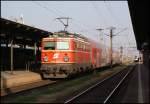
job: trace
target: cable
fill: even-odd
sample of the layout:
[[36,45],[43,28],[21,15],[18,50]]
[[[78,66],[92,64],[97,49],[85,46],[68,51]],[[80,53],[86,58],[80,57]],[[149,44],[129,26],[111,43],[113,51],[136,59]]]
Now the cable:
[[34,4],[38,5],[46,10],[50,12],[52,12],[56,15],[60,16],[60,15],[51,9],[50,9],[45,6],[44,6],[37,2],[33,1],[31,2],[36,3]]
[[128,29],[126,28],[124,28],[124,29],[117,33],[116,33],[112,35],[116,35]]
[[[56,10],[54,11],[55,10],[50,9],[45,6],[41,5],[40,3],[34,2],[32,0],[32,2],[41,7],[50,12],[52,12],[56,15],[60,17],[62,16],[57,13],[58,11],[59,13],[63,14],[65,13],[59,12],[61,11],[54,9]],[[83,24],[82,25],[84,25],[84,29],[86,26],[86,29],[89,30],[87,27],[91,27],[88,25]],[[81,22],[77,20],[73,20],[79,22],[81,24]],[[79,25],[76,27],[78,27],[81,29],[81,26],[79,27]],[[56,11],[57,11],[56,13],[55,11]],[[75,24],[74,22],[73,24]]]
[[106,0],[104,0],[104,2],[105,6],[112,17],[115,23],[115,24],[119,25],[117,21],[118,21],[118,17],[117,19],[116,17],[113,13],[111,7],[107,5]]
[[[102,13],[100,13],[100,11],[98,7],[94,4],[95,3],[91,1],[91,3],[94,8],[97,12],[97,13],[100,18],[103,17]],[[105,18],[103,20],[104,24],[107,24]]]

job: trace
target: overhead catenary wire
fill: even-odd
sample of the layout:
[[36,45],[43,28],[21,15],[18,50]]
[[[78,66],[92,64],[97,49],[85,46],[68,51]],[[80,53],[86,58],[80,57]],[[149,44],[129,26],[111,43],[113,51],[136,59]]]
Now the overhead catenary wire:
[[[88,27],[92,27],[76,19],[73,19],[72,17],[72,23],[76,25],[77,27],[81,28],[83,28],[84,26],[85,29],[82,30],[86,30],[86,31],[90,29],[91,31],[91,28],[87,28]],[[55,8],[54,7],[55,11],[59,12],[59,14],[62,14],[58,16],[63,16],[61,15],[66,16],[64,15],[66,14],[61,11]],[[81,24],[83,26],[80,26]],[[54,10],[53,9],[53,11],[54,11]],[[55,12],[55,14],[56,14],[56,13]],[[58,14],[58,13],[57,12],[57,14]],[[77,22],[74,22],[75,21]],[[79,24],[80,24],[80,25],[79,25]],[[78,25],[78,26],[77,26],[77,25]]]
[[[65,17],[66,15],[61,11],[53,7],[54,10],[52,11],[56,10],[54,11],[58,13],[58,11],[60,15],[61,13],[61,16]],[[46,5],[47,5],[47,3],[43,3]]]
[[[38,6],[44,9],[48,12],[52,13],[56,15],[60,15],[54,11],[51,9],[50,9],[36,1],[34,1],[32,0],[33,3]],[[51,16],[52,16],[54,17],[52,18],[57,18],[53,15],[52,15],[48,16],[50,15],[46,15],[51,18]],[[49,23],[51,23],[50,27],[51,25],[52,27],[52,22],[54,22],[54,20],[53,20]]]
[[[98,17],[101,17],[99,18],[103,17],[102,13],[95,3],[92,1],[91,2],[91,3],[94,8],[96,12],[97,10]],[[108,25],[104,17],[103,19],[103,23]]]
[[107,10],[110,14],[113,19],[114,23],[118,25],[119,25],[118,20],[118,19],[114,14],[112,11],[112,8],[111,7],[107,5],[106,0],[104,0],[104,3]]
[[[106,7],[108,12],[109,12],[113,19],[116,24],[119,24],[117,22],[118,18],[114,18],[116,17],[113,13],[111,7],[107,5],[107,4],[104,0],[105,6]],[[98,11],[97,14],[98,12],[99,16],[103,16],[101,14],[98,10],[97,6],[92,2],[91,2],[96,11]],[[113,34],[114,36],[126,30],[126,28],[124,28],[124,29],[117,33]],[[104,33],[105,35],[110,36],[108,35]],[[109,7],[110,7],[110,8],[109,9]]]
[[[82,22],[84,21],[80,21],[76,19],[73,19],[71,20],[73,25],[74,25],[76,26],[73,28],[78,28],[80,30],[77,32],[88,32],[88,33],[92,31],[96,31],[95,30],[94,28],[90,28],[92,27],[86,24]],[[42,4],[36,1],[32,1],[33,3],[41,7],[42,8],[43,8],[47,11],[54,14],[55,15],[54,18],[59,17],[57,16],[62,17],[62,15],[65,16],[63,12],[55,8],[56,9],[52,9],[46,6],[47,5],[42,5]],[[97,11],[99,16],[103,16],[102,15],[98,9]],[[95,5],[94,9],[95,7],[95,9],[98,8],[94,3],[93,6]],[[104,19],[103,23],[105,21]],[[112,14],[114,13],[109,13]],[[113,18],[115,17],[114,15]]]
[[43,5],[35,1],[31,1],[35,4],[38,5],[48,11],[53,13],[58,16],[62,16],[60,15],[56,12],[54,10],[50,9]]
[[126,28],[125,28],[120,31],[116,33],[113,34],[116,35],[128,29]]
[[[33,3],[43,8],[51,13],[55,14],[57,16],[61,17],[63,16],[59,14],[65,14],[63,13],[58,10],[57,9],[57,13],[55,8],[55,11],[51,9],[50,9],[43,5],[37,2],[33,1],[32,0]],[[83,30],[89,30],[89,28],[86,28],[91,26],[83,24],[82,25],[83,26],[78,25],[77,28],[78,26],[80,30],[82,26],[83,28],[84,26],[85,29]],[[81,24],[81,22],[75,19],[73,19],[74,21],[72,22],[76,21],[78,22],[76,23],[72,23],[76,25],[77,25],[77,23],[80,23]],[[56,18],[55,16],[54,18]],[[58,14],[58,12],[59,12],[59,13]]]
[[[73,24],[75,24],[79,29],[82,29],[82,31],[91,31],[94,30],[94,28],[91,29],[91,28],[87,28],[87,27],[91,27],[89,25],[83,24],[83,23],[81,24],[81,22],[75,19],[72,19],[75,20],[73,21]],[[59,11],[59,13],[57,13],[58,12],[58,9],[56,13],[56,8],[55,11],[46,7],[47,7],[39,3],[34,1],[32,1],[35,4],[43,8],[49,12],[55,14],[57,16],[61,17],[60,13],[62,14],[65,14]],[[78,23],[80,23],[80,25],[77,25]],[[77,23],[75,23],[74,21],[76,21]],[[86,29],[83,29],[83,27]],[[83,25],[81,26],[81,25]]]

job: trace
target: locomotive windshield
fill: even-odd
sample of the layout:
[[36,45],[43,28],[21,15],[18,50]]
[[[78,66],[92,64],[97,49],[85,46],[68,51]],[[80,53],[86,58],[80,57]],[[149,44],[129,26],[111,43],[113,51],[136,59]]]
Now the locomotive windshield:
[[57,42],[57,49],[60,50],[65,50],[69,49],[69,43],[67,42]]
[[44,42],[43,46],[44,44],[43,48],[44,46],[44,50],[68,50],[69,48],[69,43],[67,42]]
[[44,42],[44,50],[55,50],[55,42]]

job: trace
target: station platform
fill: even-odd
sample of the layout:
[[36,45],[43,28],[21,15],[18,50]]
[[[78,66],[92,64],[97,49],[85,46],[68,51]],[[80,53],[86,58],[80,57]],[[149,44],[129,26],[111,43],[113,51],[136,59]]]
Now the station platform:
[[40,74],[34,72],[28,71],[13,71],[13,73],[10,72],[12,71],[1,71],[1,89],[9,88],[18,86],[31,83],[41,81],[42,79]]
[[149,71],[150,69],[142,64],[140,63],[139,63],[135,66],[135,70],[132,73],[128,82],[127,84],[126,82],[127,87],[123,89],[124,94],[123,97],[121,104],[122,103],[149,103],[149,96],[150,98],[149,93]]

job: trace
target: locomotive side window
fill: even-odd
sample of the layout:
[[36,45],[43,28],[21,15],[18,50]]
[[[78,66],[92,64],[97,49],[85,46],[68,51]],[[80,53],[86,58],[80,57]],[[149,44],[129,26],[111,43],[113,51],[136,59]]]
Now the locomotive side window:
[[78,41],[77,45],[77,49],[78,51],[80,47],[80,43]]
[[77,43],[78,42],[74,41],[74,50],[77,50]]
[[55,42],[44,42],[44,50],[55,50]]
[[68,50],[69,48],[69,43],[67,42],[57,42],[57,49],[60,50]]

